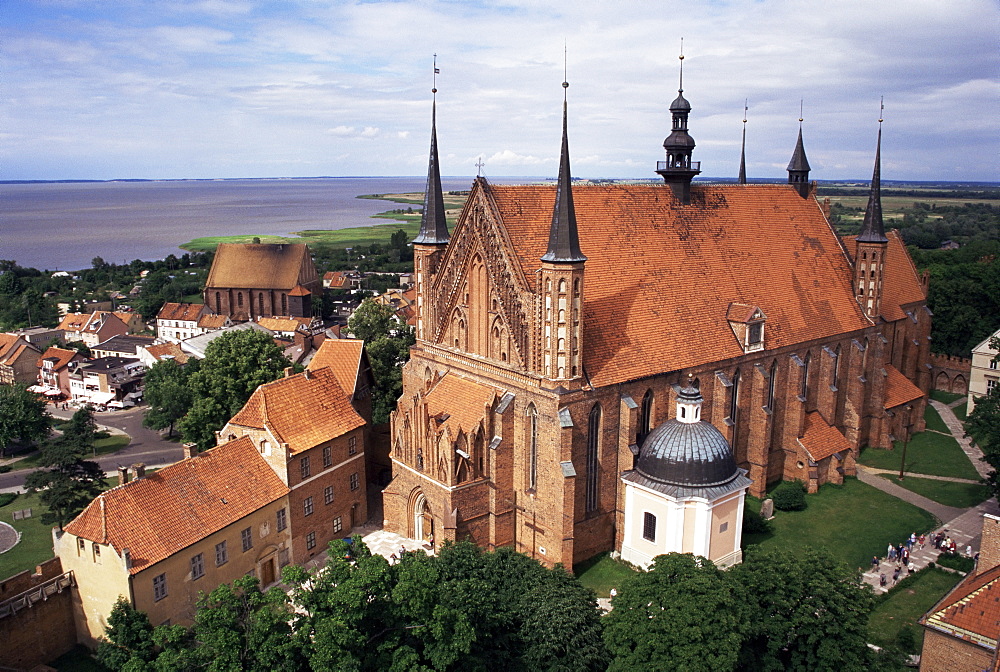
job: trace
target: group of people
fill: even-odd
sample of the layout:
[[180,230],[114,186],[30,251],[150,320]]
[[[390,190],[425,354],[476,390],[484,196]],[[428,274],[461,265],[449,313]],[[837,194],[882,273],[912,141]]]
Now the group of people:
[[[916,570],[912,562],[910,556],[914,547],[923,548],[927,541],[926,535],[922,534],[918,536],[913,532],[905,541],[897,546],[890,543],[887,548],[886,562],[896,564],[892,576],[893,585],[899,580],[901,573],[905,569],[908,574]],[[878,571],[881,561],[877,555],[872,557],[872,571]],[[888,578],[885,572],[880,572],[880,586],[886,587],[888,583]]]

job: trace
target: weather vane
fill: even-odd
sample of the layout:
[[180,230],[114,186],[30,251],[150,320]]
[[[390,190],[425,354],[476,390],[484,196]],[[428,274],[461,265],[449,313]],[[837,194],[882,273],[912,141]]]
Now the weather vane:
[[679,89],[679,93],[683,93],[683,62],[684,58],[683,51],[683,36],[680,39],[680,53],[679,57],[680,63]]
[[748,101],[748,99],[745,99],[744,115],[743,122],[745,124],[747,123]]
[[878,121],[880,124],[883,122],[884,112],[884,96],[880,96],[880,113]]
[[799,119],[800,125],[800,127],[804,119],[803,110],[803,100],[805,99],[800,99],[800,115]]
[[436,78],[437,74],[440,74],[440,70],[436,65],[436,52],[433,56],[434,60],[433,61],[433,74],[432,93],[435,94],[437,93],[436,82]]
[[482,156],[480,156],[479,159],[475,165],[476,165],[477,169],[477,177],[481,177],[482,175],[482,169],[485,165],[482,159]]

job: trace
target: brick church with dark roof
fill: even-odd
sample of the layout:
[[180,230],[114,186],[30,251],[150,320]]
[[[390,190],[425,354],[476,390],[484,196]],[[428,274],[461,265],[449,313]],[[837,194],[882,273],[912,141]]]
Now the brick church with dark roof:
[[556,186],[499,186],[478,177],[452,233],[445,223],[434,121],[422,227],[414,242],[417,340],[403,374],[404,392],[392,417],[393,480],[383,493],[387,529],[433,541],[468,538],[485,547],[511,546],[547,563],[571,564],[622,545],[624,506],[622,473],[632,469],[646,435],[674,415],[678,391],[691,379],[704,399],[702,417],[723,433],[755,497],[780,480],[802,480],[810,490],[854,474],[862,446],[888,447],[894,438],[923,427],[931,315],[926,306],[926,280],[919,276],[897,232],[884,232],[880,203],[878,154],[864,226],[858,237],[838,237],[810,182],[801,131],[789,167],[789,184],[691,184],[700,169],[687,125],[691,107],[681,92],[671,105],[673,125],[656,170],[664,184],[576,186],[571,183],[565,109],[559,176]]

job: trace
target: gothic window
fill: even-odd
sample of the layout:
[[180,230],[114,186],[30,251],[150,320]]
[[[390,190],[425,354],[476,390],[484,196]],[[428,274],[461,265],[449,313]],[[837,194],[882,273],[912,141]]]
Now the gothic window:
[[831,386],[835,388],[838,386],[839,380],[839,372],[841,353],[841,348],[839,344],[835,351],[832,367],[832,371]]
[[287,295],[283,293],[281,296],[281,313],[283,316],[288,315],[287,300]]
[[732,385],[730,389],[729,404],[728,413],[729,419],[732,424],[733,430],[731,439],[732,445],[735,451],[737,439],[738,421],[741,375],[738,368],[734,374],[732,380]]
[[600,404],[595,404],[590,412],[588,428],[587,463],[587,474],[585,498],[585,508],[588,513],[596,511],[598,507],[599,457],[601,422],[601,409]]
[[637,436],[637,442],[640,446],[652,428],[653,393],[651,389],[646,391],[640,407]]
[[259,316],[263,316],[265,311],[264,306],[264,296],[262,292],[258,296],[258,312]]
[[769,410],[774,410],[776,376],[777,370],[777,363],[775,360],[770,367],[768,383],[767,399],[766,408]]
[[565,293],[566,291],[566,281],[563,277],[559,280],[558,289],[559,293]]
[[528,448],[528,488],[534,491],[537,487],[537,476],[538,458],[537,433],[538,429],[537,422],[537,412],[533,404],[530,404],[526,410],[526,426],[527,432],[526,441]]
[[243,305],[243,296],[242,292],[238,292],[237,295],[237,303],[238,307],[242,307]]
[[861,376],[866,377],[868,372],[867,367],[869,348],[870,346],[869,339],[866,337],[863,344],[862,365],[862,371]]
[[808,398],[809,380],[811,357],[811,353],[807,352],[803,362],[802,378],[800,384],[800,397],[804,400]]
[[215,293],[216,313],[221,313],[221,293],[217,291]]

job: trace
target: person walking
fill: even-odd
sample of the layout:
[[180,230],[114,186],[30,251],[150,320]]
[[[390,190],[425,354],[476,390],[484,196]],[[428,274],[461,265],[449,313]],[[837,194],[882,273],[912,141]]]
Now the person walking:
[[880,575],[880,587],[885,588],[887,584],[887,579],[886,575],[883,571]]
[[896,548],[891,543],[888,548],[887,559],[890,563],[896,560],[897,554]]
[[898,565],[893,574],[893,581],[894,585],[898,580],[900,575],[901,569]]
[[878,567],[880,563],[879,559],[877,556],[873,556],[871,564],[872,564],[872,569],[873,571],[877,570]]

